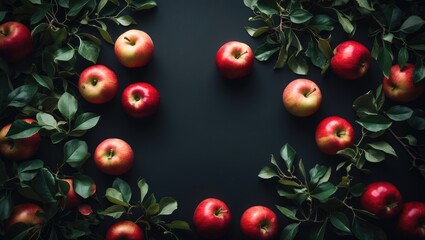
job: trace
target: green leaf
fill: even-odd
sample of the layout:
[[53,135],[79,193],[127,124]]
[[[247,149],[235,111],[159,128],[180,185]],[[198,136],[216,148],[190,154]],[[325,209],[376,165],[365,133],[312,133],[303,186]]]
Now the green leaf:
[[122,193],[117,190],[114,188],[107,188],[105,196],[108,200],[109,202],[126,207],[130,206],[129,205],[129,203],[125,202],[123,199]]
[[255,57],[258,61],[266,61],[274,54],[280,50],[280,46],[275,44],[264,43],[256,49],[255,49],[254,53]]
[[43,20],[48,12],[49,12],[54,5],[50,4],[43,4],[42,6],[38,7],[36,11],[32,14],[30,21],[30,24],[33,25],[37,24]]
[[174,229],[185,230],[189,231],[191,230],[190,226],[186,221],[178,220],[174,220],[171,222],[166,224],[166,226],[170,228],[170,229]]
[[88,147],[87,143],[85,141],[77,139],[73,139],[65,143],[64,148],[64,161],[74,168],[78,168],[82,166],[89,156]]
[[64,93],[63,93],[58,102],[58,108],[61,114],[68,120],[73,120],[76,113],[78,109],[78,104],[77,100],[74,96],[67,92],[66,92]]
[[377,37],[375,37],[374,40],[371,52],[371,57],[376,60],[377,60],[380,48],[379,43],[378,45]]
[[52,130],[56,128],[57,124],[57,122],[53,115],[46,113],[42,112],[38,112],[40,113],[37,113],[36,118],[38,125],[45,129],[50,130]]
[[287,208],[282,206],[276,205],[277,209],[285,216],[293,220],[299,220],[296,216],[296,210],[291,210]]
[[364,117],[370,115],[376,115],[378,112],[378,106],[377,106],[375,97],[371,90],[367,92],[367,93],[360,96],[355,99],[353,103],[353,108],[356,112],[357,117]]
[[145,179],[140,179],[142,180],[139,180],[137,184],[139,188],[140,192],[140,202],[144,202],[143,201],[148,192],[149,187]]
[[7,11],[0,11],[0,19],[1,23],[5,18],[7,13]]
[[374,232],[373,228],[370,223],[356,216],[354,216],[352,222],[352,230],[353,234],[357,239],[364,240],[373,240],[375,239]]
[[259,0],[257,4],[257,8],[263,13],[269,16],[276,14],[278,14],[278,9],[277,5],[278,5],[276,1],[274,0]]
[[92,178],[86,175],[85,175],[80,174],[73,177],[73,187],[75,192],[80,196],[85,199],[86,199],[92,195],[93,191],[93,187],[95,184],[95,183]]
[[294,160],[296,155],[296,151],[288,144],[285,144],[280,150],[280,155],[281,157],[284,161],[288,171],[292,171],[293,165]]
[[371,148],[369,148],[364,150],[366,160],[370,162],[377,163],[382,161],[385,160],[385,154],[381,151]]
[[345,32],[351,35],[353,34],[355,29],[352,23],[349,18],[342,13],[336,10],[336,12],[338,19],[339,22]]
[[330,17],[327,15],[321,14],[317,14],[312,17],[308,23],[308,27],[312,29],[316,32],[319,33],[322,31],[331,31],[334,29],[335,25],[335,20]]
[[100,12],[106,5],[109,1],[110,0],[100,0],[97,7],[96,12],[99,13],[100,13]]
[[263,179],[269,179],[274,177],[278,177],[278,175],[274,170],[269,167],[265,166],[260,172],[257,176]]
[[355,197],[359,197],[363,194],[365,187],[366,186],[362,183],[358,183],[350,187],[350,193]]
[[337,187],[332,184],[333,183],[327,182],[325,182],[320,184],[311,192],[311,196],[316,199],[322,202],[326,202],[329,198],[330,197],[337,191]]
[[290,240],[296,239],[295,238],[299,230],[299,227],[300,223],[294,223],[287,225],[282,231],[281,235],[281,239]]
[[415,68],[413,77],[413,81],[416,83],[420,82],[421,81],[425,78],[425,67],[422,62],[418,61],[415,65]]
[[360,7],[369,11],[374,11],[374,9],[370,4],[368,0],[356,0],[357,3]]
[[13,139],[18,139],[27,138],[32,136],[37,133],[38,133],[41,128],[40,126],[31,124],[24,121],[20,119],[16,119],[12,124],[9,130],[6,135],[6,137]]
[[321,51],[316,43],[312,41],[309,41],[307,50],[305,51],[305,55],[310,58],[310,59],[314,66],[321,68],[322,68],[328,64],[328,60],[325,56]]
[[54,203],[58,200],[55,199],[55,195],[57,191],[56,187],[56,183],[54,175],[47,169],[45,168],[41,168],[39,172],[35,178],[31,181],[31,186],[34,192],[36,193],[42,198],[43,202],[50,203]]
[[24,162],[20,164],[19,164],[17,169],[18,173],[19,174],[25,172],[31,171],[38,170],[44,167],[44,162],[40,160],[33,160],[31,161]]
[[13,199],[11,195],[12,194],[6,194],[3,192],[1,192],[0,197],[0,209],[1,207],[2,211],[0,211],[0,221],[2,221],[8,219],[11,214],[13,206]]
[[77,118],[76,118],[73,131],[78,131],[87,130],[92,128],[96,126],[100,118],[100,115],[93,113],[84,113],[82,114],[77,116]]
[[34,97],[38,90],[37,86],[33,84],[25,84],[15,89],[11,92],[9,93],[7,98],[8,104],[8,106],[12,107],[16,107],[18,108],[23,107],[30,103],[31,101]]
[[379,66],[385,77],[389,77],[390,72],[392,65],[392,60],[393,60],[391,52],[385,47],[381,47],[378,53],[377,60]]
[[156,215],[160,210],[160,205],[157,203],[153,203],[149,205],[146,209],[146,214],[149,216]]
[[406,47],[402,47],[402,49],[401,47],[398,53],[398,64],[401,70],[404,67],[407,62],[409,58],[409,53]]
[[100,27],[96,27],[98,30],[103,39],[107,42],[111,44],[114,44],[114,42],[112,38],[108,32],[104,29]]
[[109,216],[115,219],[119,219],[126,211],[124,207],[120,205],[113,205],[100,212],[97,212],[102,215]]
[[408,120],[408,124],[413,128],[417,130],[425,130],[425,114],[422,110],[416,109],[414,112],[414,113],[410,119]]
[[410,34],[415,32],[419,30],[425,23],[425,22],[420,16],[412,15],[413,16],[409,16],[402,24],[399,30],[400,31],[404,33]]
[[54,54],[54,58],[55,62],[60,61],[69,61],[73,58],[75,54],[75,50],[72,48],[68,46],[66,46],[66,47],[58,49]]
[[245,27],[245,29],[250,36],[256,38],[262,36],[263,34],[268,32],[270,28],[271,27],[265,26],[261,26],[263,27],[255,28],[249,27]]
[[330,216],[330,221],[332,225],[333,226],[344,234],[351,235],[350,224],[348,218],[344,213],[340,212],[333,212]]
[[300,55],[291,55],[288,60],[288,67],[295,73],[301,75],[306,75],[308,72],[308,64],[304,58]]
[[36,81],[39,85],[50,90],[54,90],[54,86],[53,83],[52,78],[45,76],[41,76],[34,72],[33,71],[32,75]]
[[274,66],[274,69],[278,69],[283,68],[286,64],[288,58],[288,54],[287,50],[285,46],[282,46],[280,49],[279,53],[278,58]]
[[155,0],[145,0],[141,1],[134,0],[130,2],[129,6],[131,10],[136,11],[146,10],[151,9],[157,6],[157,4]]
[[127,16],[121,16],[117,18],[116,19],[117,22],[122,26],[129,26],[133,24],[137,24],[135,20],[130,16],[126,15]]
[[297,24],[301,24],[306,22],[310,20],[313,16],[311,13],[304,9],[296,9],[289,14],[290,20],[293,23]]
[[406,106],[397,105],[390,107],[385,113],[391,120],[396,121],[403,121],[407,120],[411,118],[413,114],[413,110]]
[[162,197],[159,204],[160,208],[160,212],[159,210],[158,215],[171,215],[177,208],[177,201],[174,199],[170,197]]
[[313,186],[318,183],[321,178],[327,173],[330,168],[328,167],[316,164],[313,168],[311,168],[309,172],[310,180],[310,186]]
[[82,57],[91,62],[95,64],[96,63],[100,52],[100,48],[96,43],[92,41],[84,40],[80,39],[80,43],[78,48],[78,52]]
[[56,144],[67,138],[67,134],[63,132],[56,132],[51,135],[50,134],[50,138],[53,144]]
[[70,1],[69,4],[69,13],[68,11],[67,15],[73,17],[77,15],[84,7],[90,0],[81,0],[77,1]]
[[314,240],[323,240],[326,232],[327,222],[328,224],[328,219],[326,219],[321,225],[320,227],[316,227],[312,232],[311,239]]
[[374,148],[373,149],[381,151],[394,156],[397,157],[397,155],[395,151],[392,146],[388,143],[383,141],[378,141],[380,142],[368,143],[367,146],[372,148]]
[[114,180],[114,181],[112,185],[113,188],[117,190],[122,194],[122,198],[125,202],[129,203],[131,199],[132,195],[132,191],[130,185],[125,181],[118,177]]
[[377,132],[388,129],[390,126],[391,128],[392,123],[389,119],[381,115],[368,115],[370,116],[366,116],[356,121],[356,122],[367,130],[373,132]]

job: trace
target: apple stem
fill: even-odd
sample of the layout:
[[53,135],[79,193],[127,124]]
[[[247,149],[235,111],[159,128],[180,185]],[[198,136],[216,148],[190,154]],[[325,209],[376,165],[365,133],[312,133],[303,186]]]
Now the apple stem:
[[130,44],[131,45],[133,45],[134,47],[135,43],[135,42],[126,37],[123,38],[128,41]]
[[108,158],[109,160],[113,158],[111,157],[113,157],[115,153],[114,149],[110,149],[109,152]]
[[248,51],[245,51],[245,52],[238,54],[235,55],[235,58],[238,59],[242,56],[248,53]]
[[5,32],[1,31],[0,30],[0,34],[4,36],[8,36],[7,35]]
[[304,95],[306,98],[308,97],[318,89],[314,88],[312,91],[308,92]]

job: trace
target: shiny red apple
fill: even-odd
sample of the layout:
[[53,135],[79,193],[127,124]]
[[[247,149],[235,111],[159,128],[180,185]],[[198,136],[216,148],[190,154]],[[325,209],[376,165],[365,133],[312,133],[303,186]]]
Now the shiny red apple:
[[131,221],[123,220],[125,221],[120,221],[114,224],[110,227],[109,228],[106,233],[105,240],[144,240],[144,234],[141,228],[135,223]]
[[425,81],[422,81],[416,84],[413,80],[413,77],[415,68],[414,65],[407,63],[401,70],[398,64],[393,65],[391,68],[389,77],[384,77],[383,80],[382,86],[385,96],[394,101],[399,102],[409,102],[414,100],[418,98],[424,92],[425,88]]
[[264,206],[254,206],[245,210],[241,217],[240,222],[240,227],[242,232],[246,239],[259,240],[265,240],[274,239],[278,232],[278,220],[276,214],[270,209]]
[[349,40],[338,44],[334,50],[334,55],[331,60],[331,67],[334,73],[340,77],[346,79],[352,80],[361,78],[368,70],[370,66],[371,56],[369,49],[359,42],[353,40]]
[[115,42],[114,49],[115,54],[118,60],[122,65],[126,67],[133,68],[141,67],[147,64],[151,59],[153,55],[154,49],[154,45],[152,40],[150,36],[146,32],[136,29],[132,29],[125,32],[119,36]]
[[123,174],[129,170],[133,166],[134,160],[134,154],[132,149],[130,145],[125,141],[121,139],[117,138],[108,138],[101,142],[96,148],[94,154],[94,160],[95,164],[100,171],[106,174],[113,175],[119,175]]
[[30,29],[25,25],[19,22],[14,21],[10,21],[4,23],[0,25],[0,55],[9,61],[16,62],[22,60],[26,57],[32,52],[33,48],[33,41]]
[[160,95],[157,89],[150,84],[143,82],[137,82],[132,84],[131,84],[125,88],[122,94],[121,102],[124,109],[126,113],[132,117],[140,119],[153,115],[157,112],[159,107],[160,101]]
[[282,99],[284,106],[288,112],[296,116],[300,117],[304,117],[309,116],[315,113],[319,108],[321,104],[322,99],[322,95],[320,89],[315,82],[308,79],[295,79],[288,84],[285,88],[282,94]]
[[216,239],[222,237],[226,234],[229,229],[231,221],[231,213],[229,208],[223,201],[216,198],[206,198],[198,204],[195,210],[193,217],[193,222],[197,233],[201,236],[205,238],[212,239]]
[[338,116],[330,116],[322,120],[318,125],[316,129],[315,136],[316,143],[320,151],[326,154],[331,155],[335,155],[338,151],[352,146],[353,144],[355,135],[353,126],[346,120]]
[[366,186],[365,190],[360,198],[360,202],[363,208],[368,211],[374,214],[381,219],[387,219],[395,217],[400,211],[402,207],[402,196],[400,192],[396,186],[389,182],[383,182],[374,182]]
[[78,88],[80,93],[84,99],[91,103],[96,104],[102,104],[108,102],[112,100],[116,94],[118,90],[118,80],[116,74],[112,70],[107,67],[103,65],[98,64],[88,67],[81,72],[78,84]]
[[251,48],[246,44],[241,42],[235,41],[230,41],[221,46],[217,52],[215,62],[216,62],[216,66],[219,72],[224,78],[231,79],[235,79],[244,77],[250,74],[252,70],[254,62],[254,54]]
[[406,202],[403,207],[397,222],[397,228],[400,233],[405,237],[409,239],[425,239],[425,203],[416,201]]

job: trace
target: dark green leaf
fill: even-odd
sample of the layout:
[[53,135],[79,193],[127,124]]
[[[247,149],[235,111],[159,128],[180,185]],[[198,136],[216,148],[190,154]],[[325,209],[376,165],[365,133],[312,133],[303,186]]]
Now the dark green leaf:
[[293,23],[297,24],[301,24],[306,22],[310,20],[313,16],[311,13],[304,9],[296,9],[289,14],[290,20]]
[[375,36],[374,41],[371,52],[371,57],[376,60],[378,59],[378,55],[380,50],[380,46],[379,45],[376,37]]
[[317,199],[322,202],[324,202],[328,200],[337,190],[337,187],[332,184],[333,183],[327,182],[326,182],[319,184],[311,193],[312,197]]
[[288,58],[288,54],[287,50],[285,46],[282,46],[280,49],[277,61],[276,62],[274,68],[277,69],[283,68],[286,64]]
[[286,226],[283,230],[281,234],[281,238],[287,240],[291,240],[295,239],[296,236],[299,230],[299,227],[300,223],[294,223]]
[[425,22],[420,16],[412,15],[413,16],[409,16],[402,24],[399,30],[400,31],[409,34],[413,33],[419,30],[425,23]]
[[190,226],[187,222],[179,220],[174,220],[171,222],[166,224],[166,226],[170,228],[171,229],[187,230],[189,231],[191,230]]
[[282,189],[278,189],[280,190],[277,190],[278,195],[287,199],[293,200],[294,199],[298,198],[301,193],[294,193],[288,192]]
[[0,11],[0,20],[2,23],[5,18],[7,13],[7,12],[8,11]]
[[384,76],[389,77],[391,66],[392,68],[392,55],[390,51],[385,47],[381,47],[378,53],[377,60],[379,66],[384,75]]
[[112,205],[104,210],[99,212],[99,214],[112,217],[112,218],[117,219],[121,217],[126,211],[124,207],[120,205]]
[[93,192],[93,187],[95,184],[95,183],[92,178],[86,175],[85,175],[80,174],[73,177],[73,187],[75,192],[80,196],[85,199],[91,196]]
[[332,225],[333,226],[337,229],[343,233],[350,235],[351,235],[350,224],[348,218],[344,213],[340,212],[333,212],[330,216],[330,221]]
[[54,57],[55,62],[60,61],[69,61],[74,57],[75,53],[75,49],[72,48],[68,46],[66,46],[66,47],[58,49],[55,53],[53,57]]
[[7,100],[8,102],[8,106],[15,107],[23,107],[27,105],[33,98],[37,92],[38,91],[38,87],[36,85],[32,84],[25,84],[15,89],[11,92],[8,95]]
[[408,124],[413,128],[417,130],[425,130],[425,115],[423,111],[419,110],[415,110],[413,115],[412,116],[408,121]]
[[364,117],[370,115],[374,115],[378,113],[378,110],[375,97],[371,91],[368,91],[367,93],[360,96],[355,99],[353,103],[353,109],[355,110],[358,117]]
[[66,119],[70,120],[74,119],[74,117],[78,109],[78,103],[75,97],[69,93],[67,92],[65,92],[60,98],[58,104],[58,108],[61,113]]
[[286,186],[299,187],[301,187],[301,185],[297,182],[293,180],[286,179],[283,179],[279,180],[279,183]]
[[326,232],[326,229],[328,221],[327,218],[321,225],[320,227],[316,227],[312,232],[311,239],[314,240],[323,240]]
[[40,113],[37,113],[36,118],[38,125],[45,129],[50,130],[52,130],[56,128],[57,124],[57,122],[53,115],[46,113],[42,112],[38,112]]
[[70,1],[69,4],[69,8],[70,8],[68,13],[67,14],[67,15],[72,17],[77,15],[84,7],[90,0],[81,0],[77,1]]
[[369,11],[374,11],[374,8],[370,5],[369,1],[365,0],[356,0],[357,3],[360,7]]
[[40,126],[28,123],[20,119],[16,119],[12,124],[9,130],[6,135],[9,138],[14,139],[18,139],[27,138],[32,136],[37,133],[41,128]]
[[140,192],[140,202],[143,202],[144,199],[147,194],[149,187],[145,179],[140,179],[142,180],[139,180],[137,184],[139,188]]
[[45,17],[47,13],[48,12],[49,12],[54,5],[50,4],[44,4],[37,8],[37,9],[32,16],[30,20],[30,24],[33,25],[37,24],[42,21]]
[[114,42],[112,38],[109,33],[110,32],[108,32],[104,29],[100,27],[96,27],[98,30],[103,39],[107,42],[111,44],[114,44]]
[[308,23],[308,27],[312,29],[316,32],[318,33],[322,31],[332,31],[334,28],[335,22],[336,21],[327,15],[319,14],[317,14],[312,17]]
[[77,118],[76,118],[73,131],[77,131],[86,130],[90,129],[96,126],[100,118],[100,115],[93,113],[84,113],[82,114],[77,116]]
[[82,166],[87,158],[89,157],[88,146],[86,142],[82,140],[77,139],[73,139],[65,143],[64,148],[64,161],[70,165],[71,167],[78,168]]
[[419,61],[415,64],[415,68],[413,77],[413,81],[416,83],[420,82],[421,81],[425,78],[425,67],[422,62],[419,62]]
[[409,58],[409,53],[406,47],[402,47],[402,49],[401,47],[398,53],[398,64],[401,70],[404,67],[407,62]]
[[354,185],[350,188],[350,193],[355,197],[359,197],[363,194],[365,187],[366,186],[362,183],[358,183]]
[[159,210],[158,215],[171,215],[177,208],[177,201],[174,199],[170,197],[162,197],[159,204],[160,208],[160,212]]
[[389,119],[381,115],[368,115],[370,116],[366,116],[356,121],[356,122],[369,131],[373,132],[377,132],[388,129],[390,126],[391,128],[392,123]]
[[288,60],[288,67],[295,73],[301,75],[306,75],[308,72],[308,64],[304,58],[300,55],[291,55]]
[[30,161],[24,162],[19,165],[17,169],[18,173],[18,174],[24,172],[38,170],[44,167],[44,162],[40,160],[34,160]]
[[258,177],[259,177],[263,179],[269,179],[274,177],[278,177],[278,174],[272,169],[266,166],[260,171],[259,175],[258,173]]
[[123,200],[128,203],[130,202],[132,195],[132,191],[130,185],[125,181],[118,177],[114,180],[114,181],[112,185],[113,188],[119,191],[122,195]]
[[406,106],[397,105],[390,107],[385,113],[391,120],[396,121],[404,121],[410,119],[413,114],[413,110]]
[[369,148],[364,150],[366,160],[370,162],[377,163],[382,161],[385,160],[385,156],[384,152],[371,148]]
[[310,180],[310,186],[313,186],[318,183],[321,178],[327,173],[330,168],[328,167],[316,164],[313,168],[311,168],[309,172]]
[[80,43],[78,48],[78,52],[82,57],[91,62],[95,64],[97,61],[100,51],[100,49],[98,45],[92,41],[85,40],[81,40],[80,38]]
[[257,2],[257,6],[260,11],[265,14],[269,16],[279,13],[278,12],[277,2],[274,0],[258,0]]
[[364,220],[358,217],[354,216],[353,218],[352,225],[352,230],[353,234],[357,239],[364,240],[373,240],[375,239],[374,235],[374,231],[372,226],[371,223],[367,222]]
[[51,135],[50,134],[50,138],[53,144],[56,144],[67,138],[67,134],[63,132],[56,132]]
[[110,0],[100,0],[97,7],[96,12],[99,13],[100,13],[100,12],[106,5],[109,1]]
[[382,11],[385,17],[386,26],[388,26],[388,29],[393,30],[400,26],[403,20],[403,18],[404,12],[395,4],[380,4],[381,6]]
[[53,82],[51,78],[47,76],[41,76],[34,72],[32,75],[36,81],[39,85],[46,88],[50,90],[54,90]]
[[319,48],[315,42],[311,41],[309,41],[307,50],[305,51],[305,55],[310,58],[310,59],[314,66],[321,68],[323,68],[328,62],[328,60],[323,53]]
[[338,19],[339,22],[345,32],[351,35],[353,34],[355,29],[352,22],[350,20],[347,16],[340,12],[336,10],[337,15]]
[[116,20],[120,25],[125,26],[129,26],[133,24],[137,24],[135,20],[130,16],[126,15],[127,16],[121,16],[117,18],[116,19]]
[[105,196],[107,198],[109,202],[126,207],[130,206],[129,205],[129,203],[125,202],[123,199],[122,193],[114,188],[107,188]]
[[32,180],[31,185],[31,186],[35,193],[37,193],[43,200],[43,202],[49,203],[53,203],[57,201],[54,197],[57,191],[56,187],[56,183],[54,175],[47,169],[45,168],[41,168],[39,174]]
[[254,52],[255,58],[259,61],[266,61],[274,54],[280,50],[280,46],[278,45],[266,43],[264,43],[264,44],[258,47]]
[[269,31],[270,27],[266,26],[262,26],[264,27],[255,28],[249,27],[245,27],[245,29],[250,36],[255,38],[258,37],[262,36],[265,33]]
[[395,151],[392,146],[388,143],[383,141],[378,141],[380,142],[368,143],[367,146],[372,148],[374,148],[373,149],[381,151],[394,156],[397,157],[397,155]]
[[155,0],[142,0],[144,1],[137,0],[133,0],[135,1],[131,1],[131,3],[129,5],[131,10],[135,11],[139,11],[144,10],[151,9],[157,6],[157,4]]
[[8,219],[12,211],[13,205],[13,199],[11,195],[7,193],[1,192],[0,199],[0,209],[2,209],[2,211],[0,211],[0,221],[2,221]]
[[281,157],[284,161],[288,171],[292,171],[293,166],[293,162],[295,158],[296,154],[296,152],[289,144],[285,144],[280,150],[280,155]]
[[285,216],[293,220],[299,220],[296,216],[296,210],[291,210],[287,208],[282,206],[276,205],[277,209]]
[[146,209],[146,214],[152,216],[152,215],[156,215],[160,210],[160,205],[157,203],[153,203],[149,205]]

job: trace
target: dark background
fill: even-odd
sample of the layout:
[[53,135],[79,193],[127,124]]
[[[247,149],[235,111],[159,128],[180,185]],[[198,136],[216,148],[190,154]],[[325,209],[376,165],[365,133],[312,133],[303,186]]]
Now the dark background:
[[[302,77],[292,73],[289,69],[273,70],[274,60],[264,63],[256,61],[252,72],[248,78],[231,81],[221,78],[215,66],[215,55],[219,47],[226,42],[233,40],[244,42],[254,49],[260,45],[262,40],[252,39],[243,27],[256,25],[247,20],[253,13],[239,0],[187,0],[183,1],[159,1],[157,8],[132,15],[139,24],[124,28],[110,26],[113,40],[128,29],[135,28],[145,31],[152,37],[155,47],[154,57],[148,65],[138,69],[128,69],[120,65],[114,54],[112,45],[103,44],[99,62],[114,70],[120,82],[119,92],[113,101],[103,105],[91,105],[80,99],[85,110],[102,114],[98,125],[85,136],[91,153],[101,141],[107,138],[122,138],[131,145],[135,154],[134,168],[120,177],[134,187],[134,198],[138,196],[136,183],[139,178],[146,178],[151,191],[158,197],[173,196],[178,202],[178,209],[171,218],[188,221],[193,230],[192,213],[199,202],[208,197],[218,198],[227,203],[232,213],[232,228],[226,239],[242,239],[239,227],[239,219],[244,210],[253,205],[265,205],[275,211],[279,218],[281,230],[291,222],[276,209],[275,204],[284,204],[276,194],[274,181],[263,181],[257,177],[260,170],[270,163],[270,154],[278,156],[279,150],[285,143],[289,143],[303,160],[307,170],[317,164],[336,166],[340,158],[326,156],[318,151],[314,138],[315,127],[322,119],[331,115],[338,115],[350,121],[357,131],[357,143],[360,127],[356,122],[352,106],[354,99],[370,90],[375,90],[382,80],[382,75],[374,59],[367,75],[356,81],[343,80],[337,77],[330,70],[322,77],[319,70],[310,64],[309,74],[303,77],[315,81],[322,90],[323,100],[320,110],[311,117],[299,118],[292,116],[284,109],[281,98],[283,89],[290,81]],[[423,179],[416,170],[412,170],[404,151],[397,148],[398,159],[391,157],[382,163],[366,166],[373,170],[371,175],[359,174],[357,180],[367,183],[378,180],[391,181],[401,190],[405,201],[415,200],[425,201]],[[120,103],[121,93],[128,84],[139,81],[148,82],[157,88],[161,95],[160,110],[155,116],[142,120],[136,120],[126,115]],[[101,174],[90,157],[86,167],[87,172],[96,182],[100,199],[116,177]],[[354,39],[362,42],[371,50],[372,44],[366,33],[366,28],[359,26]],[[53,144],[42,144],[41,155],[60,156],[61,149],[53,150]],[[333,33],[332,47],[349,37],[338,27]],[[379,225],[389,232],[388,239],[401,239],[397,234],[392,234],[393,225],[382,221]],[[193,232],[179,234],[180,239],[201,239]],[[110,219],[100,225],[101,229],[106,229],[114,221]],[[326,234],[326,239],[339,237]],[[310,229],[302,229],[305,236]]]

